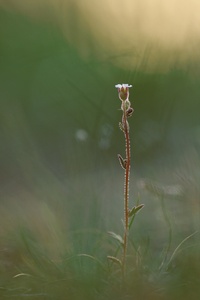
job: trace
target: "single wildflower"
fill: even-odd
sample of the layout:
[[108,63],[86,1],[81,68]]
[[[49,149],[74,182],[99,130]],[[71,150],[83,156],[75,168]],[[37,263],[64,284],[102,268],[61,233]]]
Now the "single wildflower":
[[129,88],[133,86],[132,85],[126,84],[118,84],[114,86],[118,89],[119,100],[120,99],[121,101],[125,101],[129,99]]

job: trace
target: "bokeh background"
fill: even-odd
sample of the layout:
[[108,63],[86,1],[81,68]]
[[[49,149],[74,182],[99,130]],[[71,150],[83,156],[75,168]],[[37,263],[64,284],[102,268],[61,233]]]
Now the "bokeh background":
[[[132,205],[139,200],[146,205],[137,219],[129,238],[146,248],[151,261],[168,246],[171,253],[183,239],[199,230],[200,216],[200,156],[200,122],[199,118],[200,102],[200,35],[199,2],[192,0],[186,4],[182,1],[134,0],[85,1],[55,0],[48,1],[0,0],[0,205],[0,230],[1,264],[4,277],[8,270],[14,276],[17,272],[15,268],[18,261],[27,261],[27,250],[24,244],[24,238],[38,247],[56,261],[65,253],[96,253],[100,257],[106,253],[97,249],[107,248],[107,231],[111,230],[122,233],[123,203],[123,173],[117,160],[117,153],[124,155],[124,137],[118,126],[121,117],[120,104],[115,87],[116,83],[128,83],[134,85],[130,92],[130,99],[135,111],[130,121],[132,150],[131,188],[130,199]],[[188,247],[197,249],[199,242],[198,233],[186,242]]]

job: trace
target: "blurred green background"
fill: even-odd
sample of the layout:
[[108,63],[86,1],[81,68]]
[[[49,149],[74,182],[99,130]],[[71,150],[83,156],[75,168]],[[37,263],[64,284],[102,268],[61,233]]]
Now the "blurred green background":
[[[111,28],[105,33],[100,31],[101,22],[96,29],[95,17],[86,26],[82,17],[82,4],[68,2],[66,18],[59,18],[62,7],[57,11],[55,1],[53,9],[42,2],[41,7],[36,3],[32,12],[31,4],[28,11],[20,0],[15,6],[11,1],[8,6],[2,0],[0,12],[0,135],[1,142],[0,161],[0,240],[2,289],[6,286],[11,278],[22,270],[18,266],[23,262],[28,273],[35,272],[32,252],[45,254],[56,263],[67,253],[87,253],[102,258],[113,253],[107,253],[110,248],[106,232],[112,230],[122,234],[123,228],[120,220],[123,216],[123,173],[117,161],[117,153],[124,155],[124,144],[123,135],[118,126],[121,117],[120,104],[115,87],[116,83],[128,83],[134,85],[130,92],[130,99],[135,111],[130,120],[132,151],[131,188],[130,200],[132,206],[139,197],[145,207],[139,215],[130,236],[134,243],[144,248],[150,265],[158,265],[164,249],[170,245],[170,254],[184,238],[199,230],[200,160],[199,156],[200,142],[199,102],[200,96],[199,61],[196,55],[199,42],[195,35],[192,41],[188,40],[185,47],[170,45],[166,34],[166,49],[161,51],[160,42],[134,39],[134,35],[115,36],[117,41],[116,50]],[[191,252],[187,249],[199,249],[199,234],[188,240],[184,256],[190,257],[181,270],[186,270],[190,264]],[[117,46],[126,43],[126,39],[133,44],[125,51]],[[110,3],[108,10],[114,12],[116,7]],[[98,35],[100,38],[99,43],[106,43],[98,48]],[[199,276],[200,265],[196,270]],[[132,24],[128,25],[130,33]]]

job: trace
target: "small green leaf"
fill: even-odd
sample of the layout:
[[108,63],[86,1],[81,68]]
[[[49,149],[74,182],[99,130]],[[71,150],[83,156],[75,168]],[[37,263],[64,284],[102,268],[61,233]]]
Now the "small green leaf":
[[129,209],[129,215],[128,213],[129,218],[133,216],[135,213],[136,207],[135,206],[131,209]]
[[139,204],[141,205],[136,206],[136,210],[135,213],[137,213],[146,205],[142,204]]
[[118,153],[118,157],[121,167],[124,169],[126,169],[127,163],[127,159],[123,159],[121,155],[119,154]]
[[114,233],[115,232],[110,232],[109,230],[108,234],[115,239],[122,245],[124,245],[124,241],[122,237],[121,236]]
[[144,204],[139,204],[141,205],[135,206],[131,209],[129,211],[129,218],[138,213],[144,206]]
[[118,258],[111,256],[107,256],[107,259],[110,260],[115,263],[119,264],[121,267],[122,265],[121,259],[120,261]]

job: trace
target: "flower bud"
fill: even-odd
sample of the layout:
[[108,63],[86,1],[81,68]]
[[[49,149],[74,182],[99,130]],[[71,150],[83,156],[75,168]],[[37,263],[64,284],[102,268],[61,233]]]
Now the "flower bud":
[[120,99],[122,101],[128,100],[129,98],[129,88],[133,86],[132,85],[124,84],[118,84],[114,86],[118,89],[119,100]]

